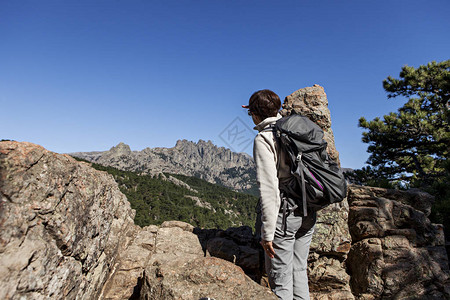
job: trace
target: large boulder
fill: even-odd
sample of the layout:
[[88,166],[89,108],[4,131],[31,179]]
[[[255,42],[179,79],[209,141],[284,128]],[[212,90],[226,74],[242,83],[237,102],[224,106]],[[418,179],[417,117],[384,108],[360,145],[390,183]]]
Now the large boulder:
[[274,300],[279,299],[268,289],[262,287],[245,275],[242,269],[231,263],[221,259],[211,257],[186,260],[181,258],[173,260],[166,264],[153,266],[145,270],[144,281],[140,299],[148,299],[157,300],[162,299],[173,300],[178,299],[195,300],[208,297],[218,300],[237,299],[255,299]]
[[62,155],[51,152],[38,145],[24,142],[2,141],[0,145],[0,191],[1,195],[0,214],[0,299],[98,299],[103,285],[110,274],[118,254],[124,249],[133,238],[135,231],[133,220],[134,214],[126,198],[119,190],[116,183],[111,175],[92,169],[88,164],[79,162],[67,155]]
[[174,223],[172,222],[161,226],[156,235],[156,249],[148,264],[143,275],[143,283],[139,299],[176,299],[197,300],[203,297],[209,297],[217,300],[222,299],[277,299],[270,290],[259,285],[247,276],[241,268],[232,263],[222,259],[211,257],[206,257],[201,242],[201,237],[193,233],[194,229],[192,226],[184,226],[182,222]]

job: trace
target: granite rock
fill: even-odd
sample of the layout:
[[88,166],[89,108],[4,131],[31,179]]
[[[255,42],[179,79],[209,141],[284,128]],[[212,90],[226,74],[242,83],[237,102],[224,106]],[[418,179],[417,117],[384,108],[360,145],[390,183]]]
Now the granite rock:
[[332,159],[339,163],[339,154],[336,150],[333,132],[331,128],[331,116],[330,111],[328,108],[328,100],[323,87],[316,84],[311,87],[306,87],[298,90],[286,97],[282,106],[281,115],[285,116],[293,114],[300,114],[306,116],[320,127],[324,132],[324,138],[328,144],[327,151]]
[[217,300],[238,299],[278,299],[269,289],[262,287],[245,275],[242,269],[227,261],[212,257],[187,260],[180,258],[170,261],[169,263],[160,265],[156,264],[150,267],[145,270],[143,287],[141,293],[141,299],[168,299],[176,299],[197,300],[204,297],[209,297]]
[[0,217],[0,299],[93,299],[98,297],[119,252],[126,248],[132,238],[135,227],[133,223],[134,212],[125,197],[119,190],[116,183],[111,175],[92,169],[88,164],[79,162],[69,156],[53,153],[36,144],[2,141],[0,145],[0,190],[1,194]]
[[[350,231],[354,242],[348,257],[347,264],[351,277],[351,285],[354,294],[363,299],[450,299],[449,265],[442,233],[442,227],[431,223],[425,214],[430,210],[425,204],[431,203],[432,197],[424,192],[416,191],[403,192],[371,187],[350,186],[348,199],[350,204],[349,221]],[[419,199],[423,199],[423,203],[418,205]],[[413,207],[418,206],[423,210],[418,210]]]

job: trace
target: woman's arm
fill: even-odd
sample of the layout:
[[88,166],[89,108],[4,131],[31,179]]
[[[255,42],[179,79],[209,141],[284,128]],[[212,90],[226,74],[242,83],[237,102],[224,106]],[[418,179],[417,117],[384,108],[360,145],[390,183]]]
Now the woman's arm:
[[269,242],[273,240],[275,232],[277,219],[280,203],[276,163],[276,154],[272,144],[270,143],[268,138],[271,137],[271,133],[265,134],[264,135],[260,133],[255,137],[254,144],[254,157],[256,165],[256,173],[261,199],[262,222],[261,235],[262,240]]

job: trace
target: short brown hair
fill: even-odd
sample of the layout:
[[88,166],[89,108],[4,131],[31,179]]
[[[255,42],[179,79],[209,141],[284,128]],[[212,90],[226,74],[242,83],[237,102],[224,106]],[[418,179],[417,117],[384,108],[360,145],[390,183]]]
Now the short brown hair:
[[249,111],[259,116],[263,119],[276,116],[281,106],[281,102],[279,96],[271,90],[266,89],[260,90],[253,93],[249,100]]

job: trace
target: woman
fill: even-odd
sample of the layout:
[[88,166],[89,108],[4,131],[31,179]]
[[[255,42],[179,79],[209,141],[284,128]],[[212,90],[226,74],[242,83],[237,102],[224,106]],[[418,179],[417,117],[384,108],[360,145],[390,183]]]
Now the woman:
[[256,126],[253,128],[259,131],[254,140],[253,154],[256,165],[257,180],[260,193],[259,211],[256,229],[261,235],[261,243],[265,252],[265,265],[272,291],[281,299],[309,299],[309,293],[307,273],[307,261],[310,245],[315,223],[315,213],[310,212],[306,217],[302,216],[302,207],[289,211],[285,216],[280,208],[285,199],[282,195],[283,184],[292,179],[289,164],[284,153],[279,148],[271,126],[282,116],[278,113],[281,106],[281,102],[277,94],[269,90],[261,90],[256,92],[250,97],[248,105],[244,105]]

